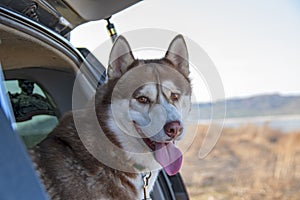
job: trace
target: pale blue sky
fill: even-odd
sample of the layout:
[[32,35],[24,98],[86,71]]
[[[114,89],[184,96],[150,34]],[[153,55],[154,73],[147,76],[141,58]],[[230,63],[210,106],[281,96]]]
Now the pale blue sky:
[[[113,16],[112,21],[116,26],[119,33],[130,31],[141,28],[163,28],[178,32],[192,39],[204,49],[215,64],[223,82],[226,97],[238,97],[266,93],[299,94],[300,90],[300,2],[295,0],[201,0],[145,0]],[[76,29],[72,36],[72,41],[75,46],[87,46],[91,51],[108,38],[105,28],[106,21],[88,23]],[[202,100],[206,101],[209,97],[203,97]],[[201,91],[201,85],[195,89]]]

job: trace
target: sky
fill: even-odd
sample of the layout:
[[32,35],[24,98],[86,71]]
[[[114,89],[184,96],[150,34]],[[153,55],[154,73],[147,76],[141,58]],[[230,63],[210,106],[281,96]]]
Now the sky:
[[[175,0],[145,0],[113,16],[111,20],[115,25],[119,34],[141,28],[155,28],[171,30],[182,34],[197,43],[207,54],[214,64],[221,78],[224,88],[226,98],[241,97],[263,94],[279,93],[285,95],[291,95],[300,94],[300,1],[296,0],[225,0],[189,0],[185,1]],[[71,33],[71,42],[76,46],[86,46],[92,51],[99,45],[109,38],[105,29],[106,21],[91,22],[80,26]],[[199,101],[209,101],[211,97],[209,92],[200,93],[201,90],[206,90],[196,76],[194,80],[194,91],[198,97]]]

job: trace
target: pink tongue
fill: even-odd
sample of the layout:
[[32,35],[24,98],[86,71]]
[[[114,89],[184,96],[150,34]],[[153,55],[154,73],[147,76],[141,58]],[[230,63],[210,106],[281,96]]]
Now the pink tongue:
[[157,161],[157,162],[161,164],[167,174],[171,176],[172,175],[174,175],[180,170],[182,162],[182,154],[180,150],[172,143],[155,143],[155,158]]

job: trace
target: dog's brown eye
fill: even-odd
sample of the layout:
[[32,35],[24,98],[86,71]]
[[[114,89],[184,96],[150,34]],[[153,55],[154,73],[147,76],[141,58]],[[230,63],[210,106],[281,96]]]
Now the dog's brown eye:
[[170,99],[174,102],[174,101],[178,101],[180,96],[179,94],[175,93],[171,93]]
[[140,103],[147,104],[151,103],[150,102],[149,98],[148,98],[144,96],[141,96],[137,98],[137,101]]

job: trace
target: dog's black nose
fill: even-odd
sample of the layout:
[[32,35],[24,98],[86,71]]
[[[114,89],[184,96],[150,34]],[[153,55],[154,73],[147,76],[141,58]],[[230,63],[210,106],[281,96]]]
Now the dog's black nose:
[[180,135],[182,133],[183,129],[183,128],[178,121],[174,121],[170,122],[169,121],[166,125],[165,123],[164,130],[165,132],[169,137],[174,138],[178,135]]

